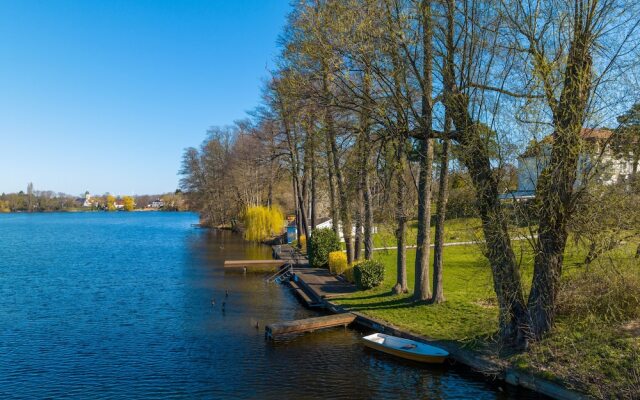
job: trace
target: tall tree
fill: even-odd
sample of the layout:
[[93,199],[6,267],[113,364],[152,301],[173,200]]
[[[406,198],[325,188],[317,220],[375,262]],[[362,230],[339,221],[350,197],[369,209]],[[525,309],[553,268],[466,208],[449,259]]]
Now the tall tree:
[[427,0],[422,0],[419,7],[421,27],[423,33],[422,42],[423,60],[422,64],[421,101],[422,106],[421,113],[421,124],[422,137],[420,143],[419,160],[420,170],[418,192],[418,222],[417,243],[415,267],[415,280],[414,299],[423,302],[431,297],[429,277],[430,249],[432,174],[433,156],[432,133],[433,107],[431,95],[433,85],[432,80],[433,59],[432,50],[433,23],[431,15],[431,2]]

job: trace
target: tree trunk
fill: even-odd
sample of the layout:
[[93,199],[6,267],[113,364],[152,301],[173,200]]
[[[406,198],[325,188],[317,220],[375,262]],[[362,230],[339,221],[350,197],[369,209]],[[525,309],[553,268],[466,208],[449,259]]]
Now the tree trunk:
[[423,124],[421,128],[423,132],[419,154],[420,166],[418,189],[418,218],[417,243],[415,265],[415,277],[414,300],[423,301],[431,298],[429,276],[430,250],[431,206],[433,151],[432,138],[432,107],[431,103],[432,87],[432,28],[430,0],[422,0],[420,5],[423,36],[423,72],[422,107],[421,111]]
[[342,174],[337,155],[338,151],[335,135],[331,126],[330,133],[332,156],[335,168],[336,180],[340,204],[339,211],[342,228],[343,236],[345,244],[348,264],[352,264],[353,260],[352,225],[350,216],[348,199],[345,185],[343,179]]
[[315,137],[311,151],[311,211],[310,209],[311,217],[311,222],[310,220],[311,227],[311,231],[316,228],[317,218],[317,188],[316,184],[317,174],[316,168],[315,145]]
[[334,177],[333,168],[333,158],[331,150],[331,146],[329,142],[329,138],[326,134],[326,140],[327,162],[328,180],[329,186],[330,208],[332,223],[332,229],[337,236],[339,236],[338,219],[338,209],[336,199],[335,181]]
[[590,31],[581,26],[579,12],[576,17],[578,25],[572,41],[566,68],[564,72],[564,83],[557,106],[553,107],[553,120],[555,129],[549,164],[543,171],[539,180],[535,195],[541,200],[541,206],[536,255],[534,261],[534,274],[528,303],[534,337],[538,339],[551,329],[555,321],[558,290],[562,272],[564,252],[568,235],[568,224],[573,211],[574,197],[574,185],[576,181],[580,149],[580,135],[589,101],[592,61],[589,49]]
[[[352,227],[347,192],[340,165],[336,137],[330,105],[325,105],[325,125],[329,139],[330,149],[333,161],[339,200],[339,213],[342,226],[343,238],[345,243],[347,259],[347,264],[352,264],[353,259]],[[323,90],[326,99],[330,97],[327,67],[323,62]]]
[[296,233],[297,245],[299,249],[301,246],[301,231],[302,231],[299,205],[298,186],[296,182],[295,176],[292,180],[293,185],[294,197],[295,209],[294,213],[295,215]]
[[[306,196],[303,196],[302,193],[305,189],[302,187],[300,187],[297,192],[298,198],[298,203],[299,213],[302,230],[302,235],[303,233],[307,239],[309,236],[309,228],[307,214],[305,207],[306,203]],[[303,186],[299,184],[299,179],[295,179],[298,181],[298,186]]]
[[302,165],[303,169],[301,189],[301,205],[303,220],[303,231],[306,239],[309,239],[310,228],[309,221],[310,207],[310,203],[309,199],[310,195],[310,180],[311,164],[313,160],[309,150],[309,130],[307,130],[307,139],[306,139]]
[[354,247],[354,260],[359,260],[361,255],[363,242],[362,237],[363,226],[362,221],[362,214],[363,200],[362,185],[358,183],[356,191],[356,197],[355,224]]
[[431,139],[423,139],[421,145],[420,156],[420,171],[418,189],[418,221],[417,242],[415,266],[415,280],[414,299],[418,301],[423,301],[431,298],[429,276],[430,250],[431,208],[431,194],[433,151]]
[[[444,234],[446,215],[446,205],[448,197],[449,151],[449,138],[452,128],[452,122],[448,108],[445,104],[445,128],[444,126],[445,137],[443,141],[440,167],[439,186],[436,216],[433,277],[433,286],[432,303],[440,303],[445,300],[443,286],[443,256]],[[455,84],[454,57],[455,50],[454,39],[454,27],[453,14],[455,6],[453,0],[447,0],[447,24],[445,36],[445,63],[443,71],[443,77],[445,92],[451,93]]]
[[[518,348],[525,347],[529,336],[529,319],[522,288],[519,269],[511,244],[504,213],[498,197],[498,183],[492,172],[489,152],[480,132],[480,125],[472,119],[469,113],[469,98],[458,90],[454,83],[455,69],[453,53],[454,48],[448,44],[447,57],[444,64],[445,73],[450,77],[444,97],[445,105],[450,114],[457,131],[455,137],[461,147],[461,160],[468,170],[476,193],[476,201],[482,224],[486,245],[486,255],[492,268],[493,282],[499,306],[499,325],[502,342]],[[447,0],[447,32],[453,37],[455,5],[453,0]]]
[[373,213],[371,189],[369,182],[369,175],[368,170],[364,170],[362,178],[363,182],[364,224],[364,249],[365,253],[364,256],[366,260],[370,260],[373,255]]
[[519,269],[511,244],[503,209],[498,197],[498,183],[491,169],[489,153],[485,143],[480,134],[478,125],[474,123],[468,113],[468,98],[460,93],[450,93],[447,100],[452,114],[452,119],[457,129],[457,138],[462,148],[462,161],[469,171],[475,189],[477,205],[481,220],[486,243],[486,255],[491,265],[495,292],[498,300],[500,315],[500,332],[503,342],[518,348],[525,346],[529,337],[529,319],[522,288]]
[[[370,120],[368,108],[365,104],[362,108],[360,115],[361,140],[360,165],[361,170],[360,183],[362,186],[362,196],[364,216],[363,215],[364,257],[367,260],[371,260],[373,253],[373,206],[371,197],[370,176],[369,167],[370,161],[370,152],[371,148],[370,143]],[[369,96],[370,86],[370,75],[369,71],[366,67],[363,78],[363,90],[366,99]]]
[[[443,286],[443,255],[444,233],[446,214],[446,206],[448,198],[448,176],[449,162],[448,158],[449,146],[449,139],[443,139],[440,169],[439,186],[437,202],[435,229],[434,263],[433,270],[433,286],[432,303],[440,303],[445,301]],[[450,132],[450,120],[445,121],[445,132]]]
[[404,205],[405,201],[406,189],[404,178],[406,158],[405,149],[406,144],[404,139],[399,139],[397,144],[396,155],[396,180],[397,184],[396,193],[396,217],[397,227],[396,231],[397,247],[397,282],[393,289],[394,293],[399,294],[408,292],[406,264],[406,214]]

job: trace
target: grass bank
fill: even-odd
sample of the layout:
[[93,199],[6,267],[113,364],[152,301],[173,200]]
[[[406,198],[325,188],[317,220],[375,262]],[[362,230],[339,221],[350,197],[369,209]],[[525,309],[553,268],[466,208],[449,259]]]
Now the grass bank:
[[[447,221],[444,233],[444,239],[446,243],[459,242],[478,242],[483,240],[483,236],[481,222],[480,218],[460,218]],[[373,236],[374,247],[388,247],[395,246],[397,242],[395,235],[396,226],[393,224],[376,224],[377,231]],[[408,245],[415,245],[417,241],[417,221],[413,220],[408,222],[407,233],[407,241]],[[527,228],[515,227],[510,227],[511,236],[515,238],[527,237],[531,235]],[[431,225],[431,237],[435,238],[435,224]]]
[[[410,298],[411,294],[395,295],[390,292],[396,277],[395,251],[377,252],[376,256],[386,265],[385,281],[381,286],[367,291],[359,292],[336,301],[354,311],[358,311],[415,333],[436,339],[451,340],[502,359],[521,369],[558,382],[598,398],[637,398],[640,388],[640,277],[638,260],[634,258],[635,247],[630,245],[588,267],[581,266],[585,252],[578,247],[570,247],[566,254],[559,319],[553,332],[525,353],[514,355],[501,354],[494,339],[498,322],[498,310],[489,267],[479,245],[445,247],[444,289],[446,302],[438,305],[415,304]],[[524,286],[527,292],[531,278],[533,255],[525,242],[515,245],[521,265]],[[409,287],[413,287],[415,251],[409,249],[407,260]]]

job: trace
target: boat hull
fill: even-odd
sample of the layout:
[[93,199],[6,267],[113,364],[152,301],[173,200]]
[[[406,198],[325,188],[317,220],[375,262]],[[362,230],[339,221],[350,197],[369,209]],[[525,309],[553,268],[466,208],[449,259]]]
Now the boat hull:
[[411,351],[391,347],[363,338],[362,341],[365,346],[378,351],[401,358],[418,362],[434,364],[441,364],[445,362],[447,355],[434,355],[422,354]]

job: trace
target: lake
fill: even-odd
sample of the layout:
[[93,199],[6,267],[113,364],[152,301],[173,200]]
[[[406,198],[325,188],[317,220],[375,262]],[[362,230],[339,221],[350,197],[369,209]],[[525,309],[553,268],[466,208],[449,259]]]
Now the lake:
[[[463,368],[422,366],[365,350],[358,340],[366,332],[341,328],[307,334],[272,342],[264,340],[265,323],[319,315],[302,307],[285,286],[265,283],[261,275],[224,274],[224,259],[270,258],[270,247],[246,243],[232,232],[198,229],[191,226],[199,221],[195,213],[123,212],[111,213],[0,214],[0,398],[121,398],[302,399],[325,398],[348,399],[484,399],[537,398],[532,393],[487,380]],[[227,302],[224,313],[220,303]]]

